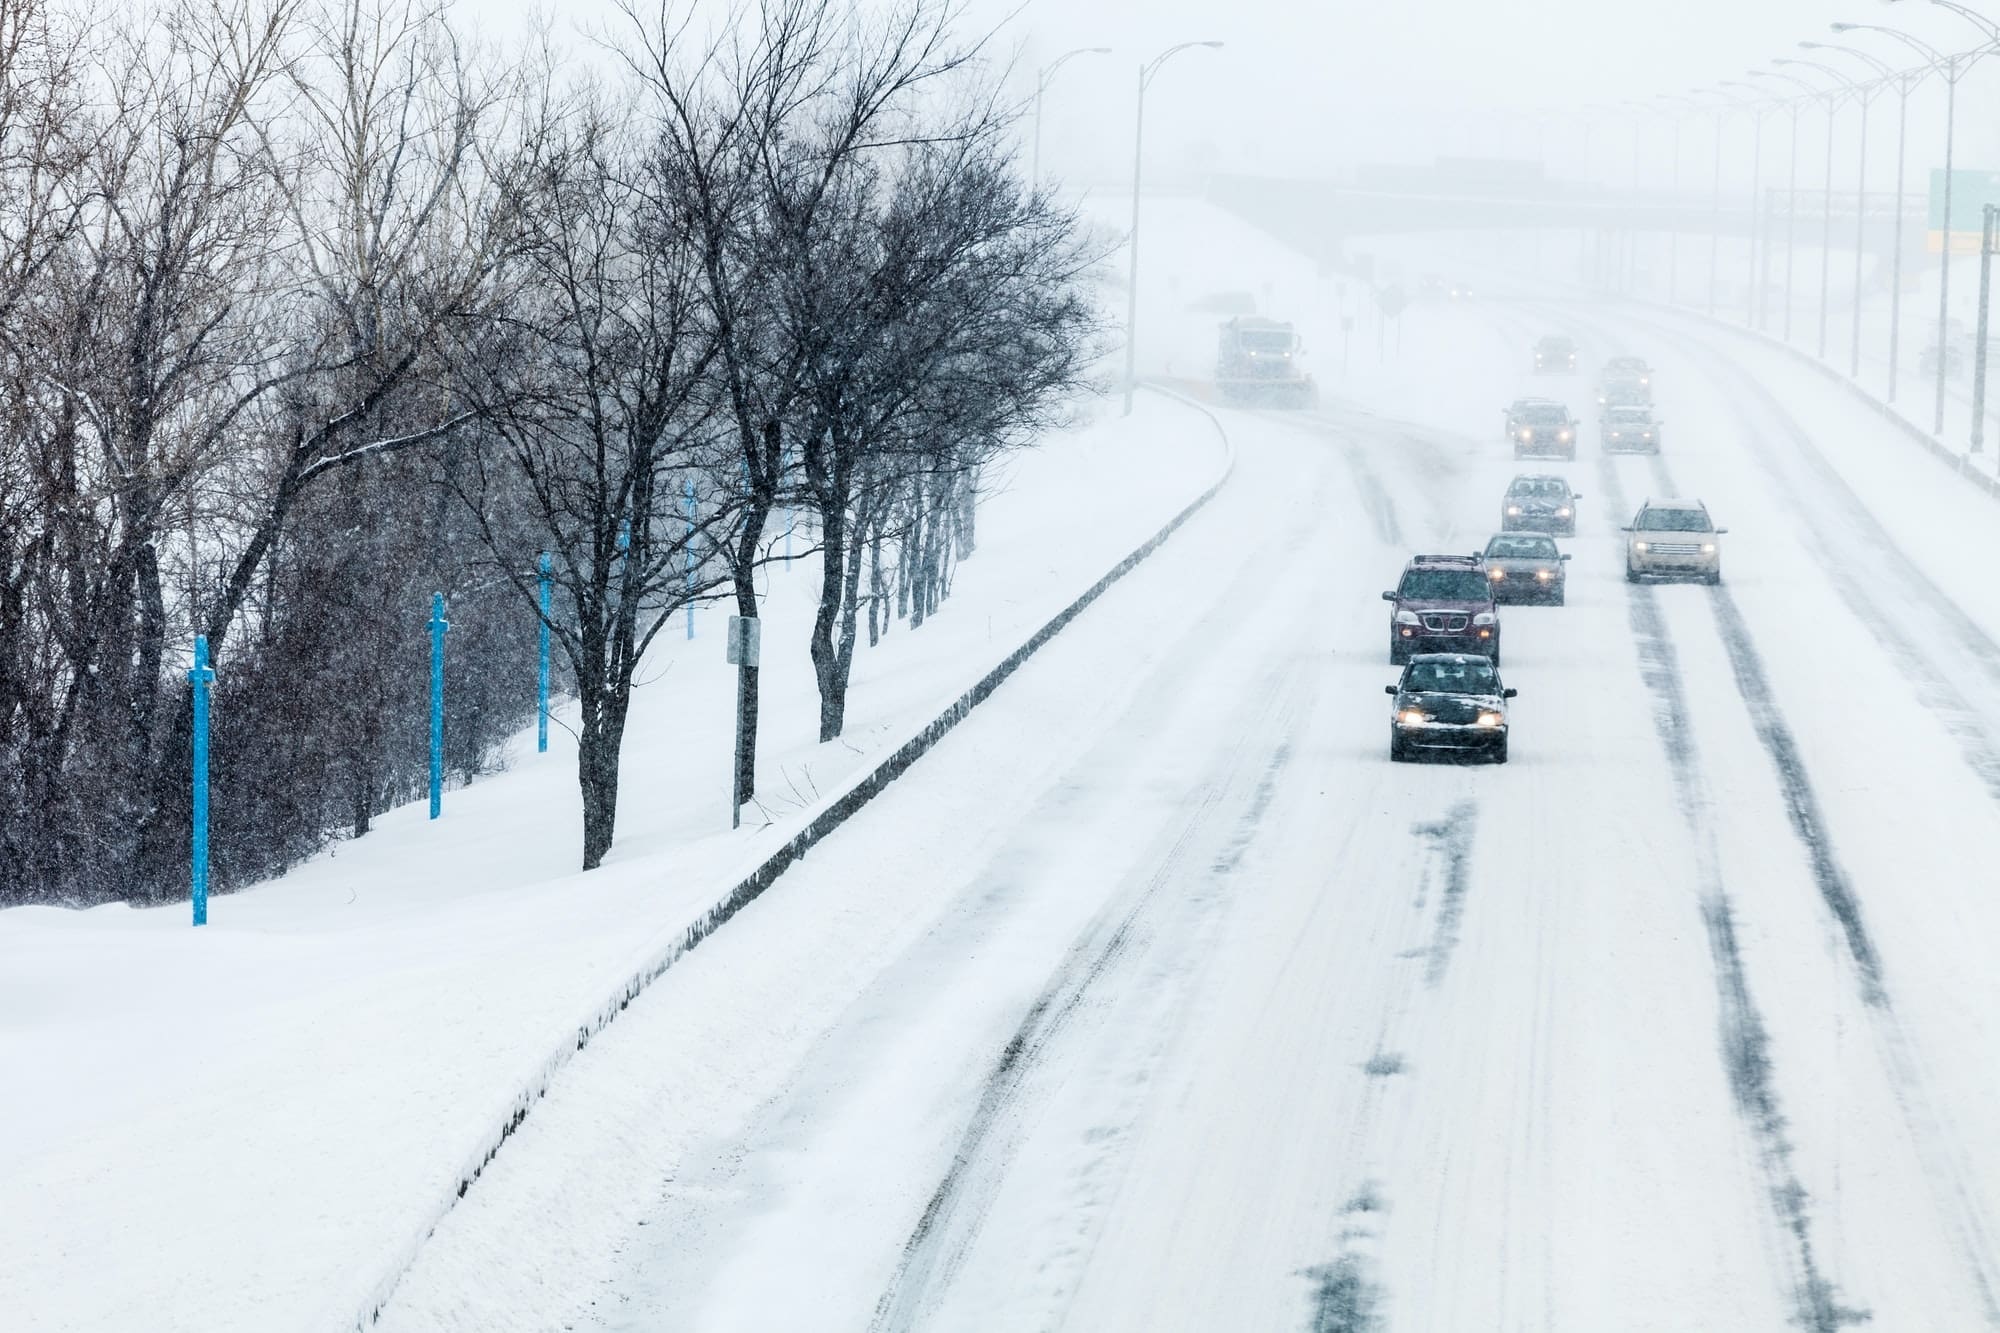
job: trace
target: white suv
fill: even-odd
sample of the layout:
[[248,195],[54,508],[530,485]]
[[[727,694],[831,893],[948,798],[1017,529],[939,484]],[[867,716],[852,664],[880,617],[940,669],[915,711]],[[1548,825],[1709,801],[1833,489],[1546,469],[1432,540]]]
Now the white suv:
[[1721,583],[1721,536],[1728,530],[1715,527],[1705,506],[1699,499],[1647,499],[1628,527],[1622,529],[1627,535],[1626,578],[1633,583],[1648,575],[1695,577],[1711,585]]

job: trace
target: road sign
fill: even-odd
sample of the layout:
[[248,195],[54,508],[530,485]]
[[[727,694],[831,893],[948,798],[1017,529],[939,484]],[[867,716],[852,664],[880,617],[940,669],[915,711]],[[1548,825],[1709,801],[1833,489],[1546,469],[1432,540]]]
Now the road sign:
[[727,640],[727,660],[729,664],[748,667],[759,667],[760,652],[761,620],[754,617],[731,616],[728,621]]
[[[1969,169],[1955,169],[1950,174],[1950,223],[1952,254],[1975,254],[1979,253],[1984,224],[1985,208],[1990,204],[2000,204],[2000,172]],[[1932,169],[1927,220],[1927,248],[1930,253],[1943,253],[1946,230],[1945,197],[1946,173],[1941,169]]]

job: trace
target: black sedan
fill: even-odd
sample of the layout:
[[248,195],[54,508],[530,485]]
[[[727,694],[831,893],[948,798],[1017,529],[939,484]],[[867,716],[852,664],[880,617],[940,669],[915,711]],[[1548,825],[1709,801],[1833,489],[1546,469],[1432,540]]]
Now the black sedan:
[[1537,603],[1560,606],[1565,604],[1567,554],[1561,553],[1552,537],[1539,533],[1508,532],[1494,535],[1486,545],[1483,561],[1495,603]]
[[1390,760],[1401,763],[1426,754],[1442,754],[1453,758],[1483,756],[1498,764],[1508,762],[1508,703],[1518,692],[1502,685],[1496,666],[1485,656],[1462,654],[1419,654],[1410,660],[1399,683],[1384,688],[1394,698],[1390,742]]

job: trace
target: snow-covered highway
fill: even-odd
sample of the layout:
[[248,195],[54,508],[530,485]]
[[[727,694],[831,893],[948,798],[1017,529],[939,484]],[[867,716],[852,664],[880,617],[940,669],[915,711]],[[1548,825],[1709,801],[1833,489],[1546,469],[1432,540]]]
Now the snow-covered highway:
[[[751,1329],[1273,1328],[1966,1329],[2000,1321],[2000,1059],[1995,772],[2000,588],[1973,558],[1993,502],[1775,356],[1630,307],[1506,302],[1426,314],[1406,355],[1437,368],[1425,411],[1373,415],[1364,385],[1318,414],[1223,414],[1239,463],[1222,495],[928,759],[594,1044],[420,1258],[388,1312],[387,1326]],[[1520,392],[1589,397],[1589,378],[1532,381],[1523,368],[1535,332],[1576,334],[1587,364],[1630,350],[1653,361],[1669,433],[1661,459],[1597,459],[1593,429],[1570,475],[1585,496],[1566,609],[1507,608],[1506,682],[1521,689],[1508,767],[1388,764],[1382,590],[1410,553],[1481,545],[1515,465],[1492,420]],[[1700,494],[1732,532],[1723,587],[1627,585],[1617,528],[1646,494]]]

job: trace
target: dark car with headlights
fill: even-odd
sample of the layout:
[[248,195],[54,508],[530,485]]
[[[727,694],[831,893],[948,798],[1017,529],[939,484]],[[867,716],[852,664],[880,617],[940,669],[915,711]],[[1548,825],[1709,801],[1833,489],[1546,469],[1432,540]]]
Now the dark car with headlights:
[[1507,532],[1491,536],[1483,554],[1483,561],[1494,600],[1499,604],[1532,603],[1561,606],[1566,602],[1566,563],[1571,556],[1560,552],[1552,536],[1528,532]]
[[1538,340],[1534,348],[1534,369],[1538,372],[1565,372],[1575,370],[1577,365],[1577,348],[1573,340],[1565,335],[1550,334]]
[[1650,406],[1641,404],[1628,405],[1613,405],[1606,408],[1600,418],[1600,442],[1604,453],[1635,453],[1656,454],[1660,452],[1661,423],[1653,418]]
[[1566,478],[1553,474],[1525,474],[1514,477],[1503,497],[1500,526],[1503,531],[1532,531],[1564,536],[1575,536],[1578,505],[1583,496],[1572,491]]
[[1577,424],[1564,404],[1548,399],[1531,398],[1518,400],[1506,410],[1506,433],[1517,459],[1532,456],[1553,457],[1572,460],[1576,457]]
[[1410,559],[1395,590],[1381,594],[1394,605],[1390,627],[1389,660],[1398,665],[1421,653],[1452,652],[1481,654],[1498,663],[1500,652],[1500,624],[1486,573],[1480,556],[1420,555]]
[[1466,654],[1422,654],[1409,661],[1398,684],[1384,687],[1394,699],[1390,740],[1390,760],[1401,763],[1429,753],[1454,757],[1483,756],[1498,764],[1508,762],[1508,702],[1518,691],[1503,686],[1495,663],[1482,656]]

